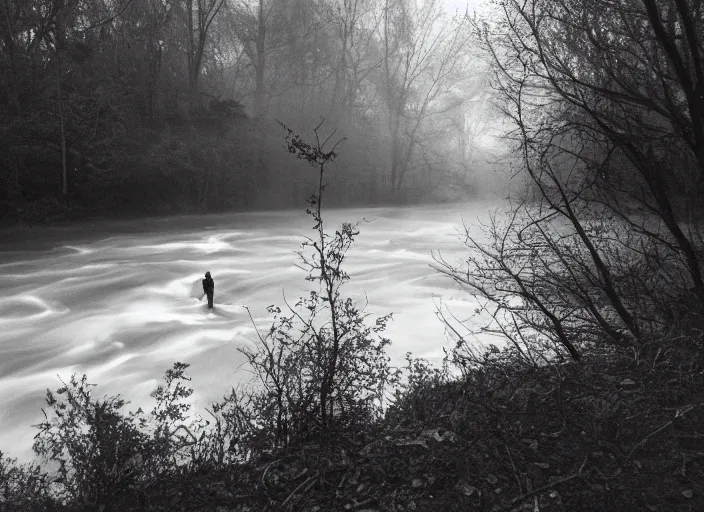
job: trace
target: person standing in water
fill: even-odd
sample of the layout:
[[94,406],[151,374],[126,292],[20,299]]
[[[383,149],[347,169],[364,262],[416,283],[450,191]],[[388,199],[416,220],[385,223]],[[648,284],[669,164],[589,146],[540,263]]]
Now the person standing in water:
[[208,308],[211,309],[213,308],[214,292],[214,281],[211,276],[210,272],[206,272],[205,277],[202,281],[203,290],[207,296],[208,304]]

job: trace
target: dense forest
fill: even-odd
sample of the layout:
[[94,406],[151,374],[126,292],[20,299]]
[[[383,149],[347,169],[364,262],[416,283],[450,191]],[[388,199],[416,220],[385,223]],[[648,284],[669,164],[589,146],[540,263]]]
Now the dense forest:
[[326,131],[347,138],[329,200],[339,205],[418,201],[440,196],[459,197],[471,191],[471,176],[479,141],[491,106],[486,100],[487,68],[477,56],[468,14],[448,14],[440,1],[420,4],[382,0],[2,0],[0,20],[0,215],[34,220],[55,219],[82,213],[134,213],[204,212],[301,205],[311,184],[307,168],[288,161],[279,141],[284,133],[277,120],[307,134],[324,119]]
[[[487,17],[445,16],[434,3],[420,0],[262,3],[250,5],[219,0],[186,0],[174,5],[145,0],[113,5],[52,0],[26,4],[4,0],[3,58],[5,173],[8,206],[51,198],[63,209],[75,204],[161,205],[190,204],[195,211],[282,202],[312,192],[307,211],[315,226],[297,254],[312,290],[293,305],[268,307],[273,324],[242,350],[255,377],[250,388],[233,388],[201,416],[187,416],[192,392],[184,363],[176,362],[152,395],[155,409],[125,413],[123,397],[96,398],[84,374],[46,394],[45,420],[36,426],[34,453],[60,469],[49,474],[38,464],[21,465],[0,453],[0,503],[17,510],[425,511],[704,511],[704,161],[704,11],[700,0],[496,0]],[[463,318],[442,302],[434,304],[449,338],[440,368],[407,354],[406,365],[391,365],[384,333],[390,314],[373,320],[346,293],[348,252],[358,234],[357,224],[323,225],[329,203],[414,200],[435,189],[468,186],[487,112],[477,100],[489,79],[494,103],[506,125],[507,163],[521,187],[480,226],[465,226],[465,261],[449,261],[434,253],[436,269],[463,290],[475,314]],[[488,74],[474,68],[476,62],[490,62]],[[283,139],[289,153],[275,163]],[[278,119],[291,128],[277,137]],[[321,117],[334,128],[323,131]],[[335,143],[347,136],[344,151]]]

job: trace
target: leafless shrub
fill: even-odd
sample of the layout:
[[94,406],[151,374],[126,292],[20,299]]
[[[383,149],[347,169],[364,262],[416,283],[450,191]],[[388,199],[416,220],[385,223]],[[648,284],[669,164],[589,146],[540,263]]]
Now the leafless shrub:
[[344,430],[350,433],[352,425],[360,425],[380,418],[383,393],[391,375],[385,348],[391,342],[382,335],[390,315],[369,322],[363,307],[341,294],[341,288],[349,279],[343,264],[348,250],[359,232],[353,224],[344,224],[332,234],[325,230],[322,209],[325,168],[336,156],[334,147],[328,151],[324,147],[334,134],[321,143],[317,136],[320,125],[315,129],[316,143],[311,145],[287,128],[287,150],[298,158],[305,160],[318,169],[318,190],[309,198],[307,211],[313,222],[314,237],[307,238],[298,253],[307,281],[320,284],[318,288],[291,305],[285,298],[285,309],[270,305],[268,312],[274,316],[274,322],[267,333],[258,333],[254,346],[241,349],[254,375],[253,387],[244,394],[235,390],[217,407],[226,426],[249,440],[245,445],[266,451],[283,448],[312,439],[334,439],[333,432]]

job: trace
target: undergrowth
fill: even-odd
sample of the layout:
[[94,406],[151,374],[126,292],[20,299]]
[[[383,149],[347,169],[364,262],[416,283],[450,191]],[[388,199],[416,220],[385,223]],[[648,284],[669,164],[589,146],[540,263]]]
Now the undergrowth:
[[617,352],[587,353],[581,362],[535,368],[524,366],[511,350],[494,352],[479,365],[454,378],[416,359],[407,361],[405,385],[381,419],[338,429],[335,437],[317,436],[268,451],[255,438],[225,442],[223,429],[195,427],[184,418],[182,401],[167,398],[187,395],[185,365],[175,365],[155,407],[175,422],[159,423],[160,413],[142,422],[139,415],[121,413],[122,398],[88,399],[85,380],[73,379],[53,396],[55,419],[42,425],[37,448],[47,459],[63,462],[60,471],[49,474],[36,465],[20,465],[4,456],[0,466],[0,500],[3,510],[210,510],[233,511],[299,510],[436,511],[503,510],[625,511],[630,510],[700,510],[704,508],[704,360],[698,347],[685,344],[666,354],[653,366],[635,364],[630,354]]

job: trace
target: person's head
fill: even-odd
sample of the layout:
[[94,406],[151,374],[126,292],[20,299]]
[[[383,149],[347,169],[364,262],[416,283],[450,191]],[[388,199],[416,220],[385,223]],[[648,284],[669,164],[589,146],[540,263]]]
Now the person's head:
[[211,276],[210,272],[209,271],[205,273],[205,277],[208,278],[212,277]]

